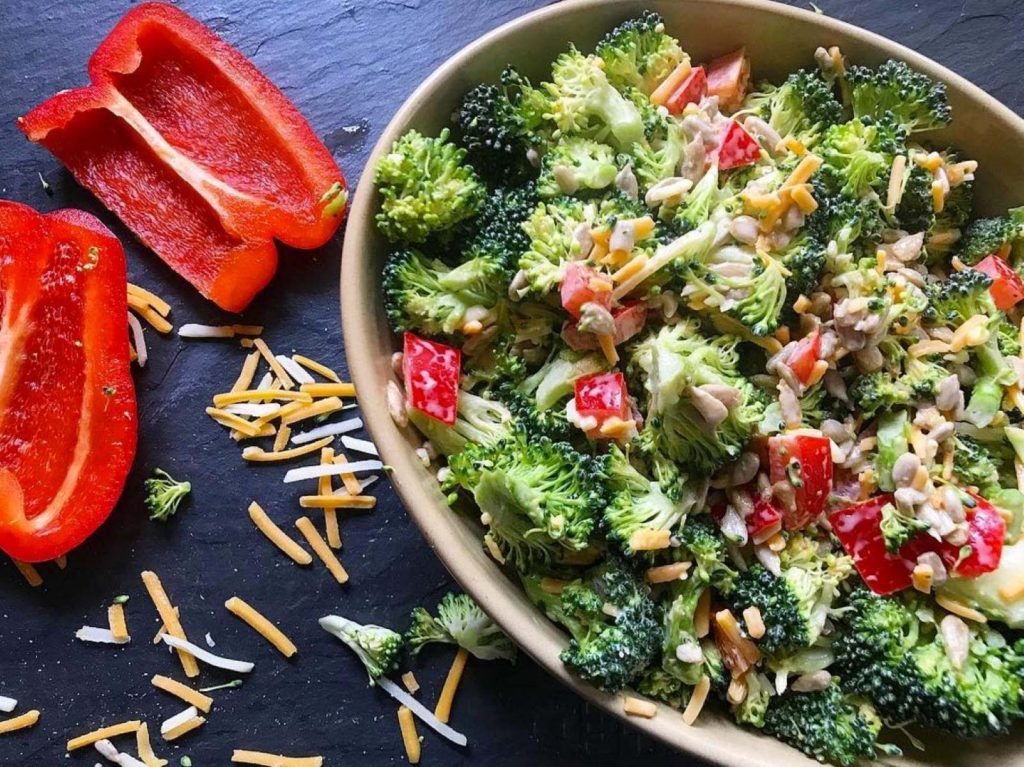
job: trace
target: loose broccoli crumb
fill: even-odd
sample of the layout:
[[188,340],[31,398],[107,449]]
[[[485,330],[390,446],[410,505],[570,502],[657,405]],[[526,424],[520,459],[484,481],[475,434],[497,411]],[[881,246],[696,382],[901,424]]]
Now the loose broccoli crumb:
[[145,481],[145,488],[147,493],[146,505],[150,512],[150,519],[160,521],[167,521],[177,512],[183,500],[191,491],[191,483],[187,481],[179,482],[162,469],[156,468],[153,476]]

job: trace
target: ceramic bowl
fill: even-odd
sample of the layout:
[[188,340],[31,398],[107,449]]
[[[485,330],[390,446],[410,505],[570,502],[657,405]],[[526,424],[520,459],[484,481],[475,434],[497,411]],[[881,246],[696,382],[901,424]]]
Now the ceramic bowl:
[[[449,510],[432,471],[423,466],[413,452],[421,441],[413,431],[398,429],[388,414],[385,398],[386,382],[395,379],[389,358],[400,346],[387,324],[382,304],[380,278],[388,247],[373,225],[379,201],[370,170],[396,139],[411,127],[433,136],[446,125],[462,96],[477,82],[495,82],[501,70],[510,63],[537,80],[548,76],[550,63],[571,42],[588,51],[609,28],[647,8],[661,13],[669,30],[696,62],[745,46],[752,60],[755,79],[780,79],[796,69],[810,65],[815,47],[839,45],[850,61],[871,65],[895,57],[947,84],[955,118],[951,127],[932,139],[954,145],[981,163],[977,184],[980,212],[991,212],[1024,202],[1013,180],[1024,177],[1024,121],[974,85],[936,63],[878,35],[811,12],[759,0],[570,0],[533,12],[503,26],[466,47],[429,75],[394,116],[376,145],[351,204],[344,245],[341,285],[343,330],[348,359],[365,422],[384,460],[393,467],[392,482],[427,541],[456,579],[536,662],[588,701],[678,749],[724,765],[810,765],[816,763],[772,739],[735,725],[727,713],[709,704],[694,727],[683,725],[679,713],[663,706],[652,720],[624,716],[621,696],[602,693],[572,676],[558,659],[567,637],[529,602],[519,588],[483,550],[478,524]],[[1024,763],[1024,731],[1012,737],[980,742],[932,741],[922,763],[979,767]],[[904,764],[919,759],[912,750]]]

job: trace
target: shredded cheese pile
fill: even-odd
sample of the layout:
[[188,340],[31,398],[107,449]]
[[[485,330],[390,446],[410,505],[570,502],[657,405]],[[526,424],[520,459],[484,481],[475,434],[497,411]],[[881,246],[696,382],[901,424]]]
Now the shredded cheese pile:
[[128,322],[131,333],[130,356],[133,361],[137,361],[140,367],[144,367],[148,359],[148,353],[139,317],[159,333],[164,334],[170,333],[173,328],[167,318],[171,310],[171,306],[158,295],[131,283],[127,284],[127,298],[129,307]]

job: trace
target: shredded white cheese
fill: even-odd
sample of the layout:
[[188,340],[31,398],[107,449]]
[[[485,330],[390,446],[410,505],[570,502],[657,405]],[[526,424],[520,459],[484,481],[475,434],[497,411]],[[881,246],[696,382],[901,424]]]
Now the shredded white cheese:
[[362,472],[383,470],[383,463],[378,460],[366,460],[341,464],[320,464],[288,470],[284,478],[284,482],[289,483],[326,476],[337,476]]
[[145,763],[126,753],[119,752],[115,746],[108,740],[104,739],[97,742],[94,745],[97,751],[105,758],[121,767],[146,767]]
[[0,696],[0,712],[6,713],[10,713],[14,711],[17,705],[17,700],[9,697]]
[[191,323],[187,323],[179,327],[178,332],[178,337],[199,339],[208,338],[232,338],[235,334],[235,329],[231,326],[214,326]]
[[134,348],[135,346],[137,361],[140,368],[145,366],[148,359],[148,352],[146,347],[142,325],[139,320],[130,310],[127,315],[129,328],[131,329]]
[[326,436],[334,436],[363,428],[363,421],[359,418],[353,418],[331,424],[326,424],[307,431],[297,433],[292,435],[291,442],[297,445],[305,444],[316,440]]
[[175,729],[181,725],[199,716],[198,709],[194,706],[190,706],[177,714],[163,721],[160,729],[161,735],[165,735],[169,732]]
[[380,456],[375,444],[367,440],[346,436],[342,436],[341,441],[345,448],[359,452],[375,456]]
[[376,680],[377,684],[386,692],[409,709],[430,728],[453,743],[460,746],[466,746],[468,742],[467,737],[439,720],[415,698],[386,677],[382,676]]
[[94,643],[119,644],[119,645],[128,643],[130,639],[117,640],[109,628],[105,628],[84,626],[75,633],[76,638],[82,641]]
[[254,663],[230,659],[218,656],[190,642],[173,637],[165,633],[161,639],[169,646],[187,653],[207,664],[219,668],[240,673],[249,673],[254,667]]
[[315,379],[301,366],[288,356],[279,354],[274,356],[288,374],[299,384],[310,384],[315,383]]
[[222,408],[227,412],[235,415],[246,416],[261,417],[274,414],[281,409],[281,405],[276,403],[238,403],[229,405]]

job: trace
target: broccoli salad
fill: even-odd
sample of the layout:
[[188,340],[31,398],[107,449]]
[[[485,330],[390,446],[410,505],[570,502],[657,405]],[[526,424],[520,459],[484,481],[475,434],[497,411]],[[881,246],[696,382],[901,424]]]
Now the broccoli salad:
[[1018,303],[1024,296],[1024,208],[990,219],[973,215],[972,193],[977,163],[934,141],[952,118],[944,87],[896,60],[865,68],[824,47],[782,83],[757,83],[757,64],[740,49],[706,62],[692,61],[656,14],[646,13],[611,30],[589,55],[571,46],[553,62],[548,80],[534,83],[513,68],[469,91],[439,135],[406,132],[376,167],[379,230],[392,244],[382,281],[387,318],[403,339],[387,401],[394,419],[423,433],[422,461],[433,466],[454,510],[480,519],[484,546],[570,639],[561,659],[576,675],[600,688],[663,701],[691,725],[708,698],[729,709],[738,723],[761,730],[822,761],[842,765],[892,753],[930,729],[966,738],[1005,733],[1022,714],[1024,599],[1024,376]]

